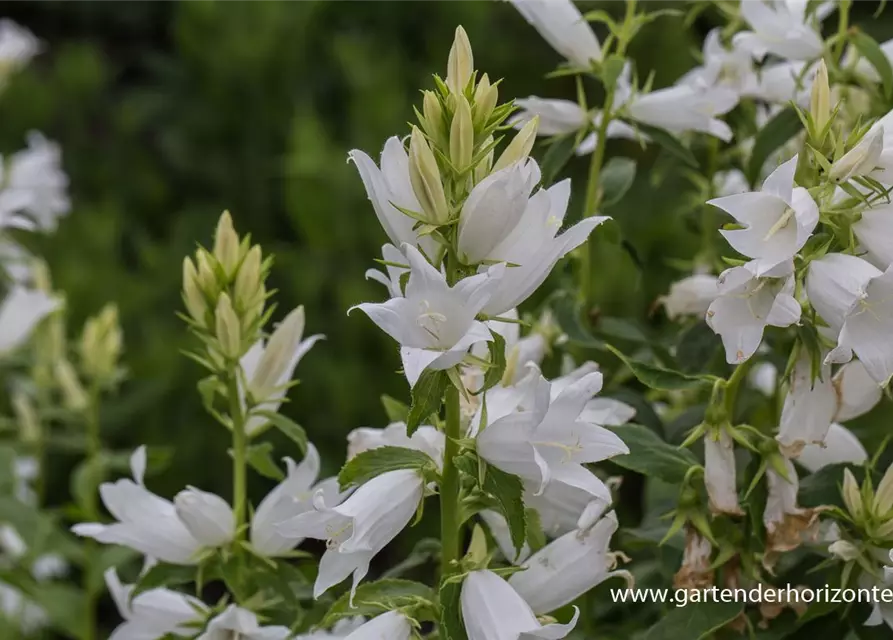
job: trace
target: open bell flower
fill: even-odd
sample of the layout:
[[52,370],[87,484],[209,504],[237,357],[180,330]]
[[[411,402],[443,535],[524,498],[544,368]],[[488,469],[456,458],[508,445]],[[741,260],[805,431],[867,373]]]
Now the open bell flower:
[[796,362],[791,376],[790,387],[784,401],[777,439],[786,457],[796,457],[805,445],[823,443],[837,409],[837,397],[832,381],[830,365],[823,365],[817,378],[813,379],[811,357],[804,351]]
[[742,90],[742,98],[753,98],[776,105],[786,105],[792,101],[801,106],[808,106],[814,77],[813,69],[814,65],[803,62],[782,62],[780,63],[763,65],[749,81]]
[[810,262],[805,285],[806,293],[810,303],[819,315],[828,325],[836,337],[842,327],[846,316],[852,306],[865,293],[865,288],[870,280],[880,275],[881,271],[865,260],[856,256],[837,253],[831,253]]
[[403,253],[393,245],[389,244],[385,244],[382,248],[382,260],[388,263],[384,268],[384,272],[377,269],[368,269],[365,274],[366,278],[377,282],[385,286],[390,297],[402,297],[403,293],[400,279],[403,274],[409,271],[408,267],[398,266],[406,264],[407,260]]
[[[313,346],[316,342],[324,338],[320,333],[304,339],[305,316],[303,307],[299,306],[286,316],[286,318],[276,327],[268,341],[260,340],[251,347],[239,361],[248,385],[247,391],[255,404],[254,410],[261,411],[276,412],[282,404],[295,369],[303,357]],[[249,416],[245,428],[248,435],[255,433],[269,421],[265,417],[254,414]]]
[[426,367],[437,370],[447,369],[459,363],[473,344],[492,340],[492,336],[484,323],[474,319],[487,303],[506,269],[504,265],[494,265],[485,272],[461,280],[453,287],[449,286],[444,275],[428,263],[419,251],[410,245],[402,245],[411,268],[404,297],[393,298],[382,304],[364,303],[352,308],[358,308],[401,345],[401,353],[407,377],[413,385]]
[[720,87],[734,91],[736,95],[740,96],[743,90],[752,83],[755,76],[754,66],[752,58],[748,52],[736,47],[728,48],[722,45],[720,28],[714,28],[706,35],[702,50],[704,63],[688,72],[679,79],[678,84],[685,84],[702,90]]
[[114,568],[109,568],[104,575],[106,585],[124,622],[113,631],[108,640],[154,640],[171,635],[178,637],[192,636],[204,621],[209,611],[207,606],[197,598],[165,588],[150,589],[133,596],[134,585],[122,584]]
[[206,547],[214,548],[224,546],[233,540],[235,533],[234,515],[232,509],[228,503],[217,495],[197,489],[193,487],[189,487],[175,496],[174,503],[177,515],[192,535]]
[[40,321],[45,317],[60,307],[61,303],[60,299],[40,290],[34,290],[15,285],[0,303],[0,354],[12,351],[23,344]]
[[539,494],[552,482],[562,483],[585,490],[596,496],[604,494],[604,483],[582,465],[627,453],[628,449],[621,439],[611,431],[581,419],[581,415],[588,402],[600,391],[603,381],[602,373],[591,373],[568,385],[555,399],[551,400],[550,383],[537,372],[531,383],[533,396],[527,410],[510,413],[492,422],[477,434],[477,448],[479,455],[492,465],[507,473],[517,475],[533,484]]
[[760,191],[728,196],[711,200],[707,202],[729,213],[745,229],[733,230],[721,230],[722,234],[735,250],[756,261],[756,276],[763,275],[779,265],[793,258],[809,239],[819,220],[818,207],[806,189],[794,186],[794,179],[798,158],[796,156],[778,167],[764,182]]
[[[861,246],[868,251],[873,262],[884,268],[893,263],[893,204],[881,204],[862,212],[861,218],[852,225],[852,229]],[[890,128],[893,130],[893,123]]]
[[540,34],[544,39],[574,67],[586,70],[590,69],[593,61],[600,61],[602,56],[600,44],[591,27],[571,0],[510,0],[517,10]]
[[724,513],[736,515],[743,515],[738,499],[737,485],[736,464],[733,439],[726,428],[720,427],[706,433],[704,439],[705,473],[705,482],[711,511],[715,513]]
[[468,640],[557,640],[567,637],[575,628],[579,615],[579,609],[575,607],[573,620],[566,624],[552,624],[542,625],[537,619],[530,607],[508,582],[489,570],[481,570],[469,573],[462,583],[460,599],[463,620]]
[[[758,268],[754,261],[739,267],[730,268],[721,274],[719,280],[719,295],[711,304],[706,315],[707,323],[713,331],[721,336],[728,364],[737,364],[749,359],[760,345],[766,326],[786,327],[799,321],[801,310],[800,304],[793,298],[793,280],[789,277],[793,264],[787,264],[763,277],[757,276]],[[782,277],[770,277],[774,273]]]
[[634,95],[626,105],[627,112],[633,120],[678,134],[689,132],[703,132],[727,142],[732,139],[732,129],[716,116],[724,115],[738,103],[738,95],[734,90],[722,87],[703,89],[683,84],[643,94]]
[[826,466],[834,464],[850,463],[858,466],[868,460],[868,455],[865,448],[854,434],[841,424],[832,423],[829,428],[822,443],[818,444],[809,444],[804,447],[797,458],[797,463],[813,473]]
[[287,627],[279,626],[262,626],[253,612],[234,605],[229,605],[223,612],[211,620],[203,633],[196,638],[196,640],[286,640],[293,635]]
[[413,636],[413,627],[407,618],[398,611],[389,611],[366,622],[346,636],[344,640],[410,640]]
[[843,365],[834,375],[832,380],[837,400],[837,409],[834,417],[834,421],[843,422],[856,418],[869,412],[880,402],[884,391],[871,376],[862,362],[855,360]]
[[535,614],[546,614],[572,602],[580,596],[604,581],[615,576],[625,577],[630,582],[632,577],[626,571],[614,571],[614,558],[609,549],[611,538],[618,528],[617,516],[612,511],[595,522],[570,532],[548,544],[529,558],[523,565],[527,570],[513,574],[507,582],[527,603]]
[[282,536],[293,538],[311,538],[325,540],[327,549],[320,562],[318,575],[314,587],[315,598],[353,574],[352,594],[368,572],[371,559],[405,528],[416,512],[424,494],[424,479],[415,469],[403,469],[384,473],[373,478],[358,488],[352,495],[337,506],[327,505],[319,492],[314,497],[314,510],[296,516],[281,523],[278,528]]
[[[617,427],[627,423],[635,417],[636,413],[635,408],[621,401],[611,398],[596,395],[586,403],[579,419],[584,422],[601,426]],[[588,361],[575,369],[559,377],[552,379],[550,383],[550,397],[553,402],[572,384],[580,380],[588,374],[598,371],[597,363]]]
[[606,507],[611,504],[613,498],[608,487],[603,484],[604,492],[595,497],[588,491],[562,483],[550,483],[541,494],[537,495],[536,488],[528,482],[525,486],[524,501],[525,505],[537,511],[539,515],[543,531],[546,536],[552,538],[559,537],[576,529],[579,519],[584,512],[594,501]]
[[[823,50],[823,39],[817,30],[807,22],[806,9],[808,3],[800,1],[778,2],[770,3],[763,0],[748,0],[741,3],[741,16],[753,30],[739,33],[734,37],[734,45],[750,52],[756,60],[761,60],[769,53],[788,60],[809,60],[819,57]],[[817,17],[820,21],[828,12],[827,4],[833,10],[833,3],[826,3],[826,7],[816,10]]]
[[893,267],[888,267],[886,271],[870,279],[864,289],[847,313],[839,337],[836,352],[852,352],[859,358],[869,375],[881,386],[886,386],[893,374],[893,342],[889,338],[893,330]]

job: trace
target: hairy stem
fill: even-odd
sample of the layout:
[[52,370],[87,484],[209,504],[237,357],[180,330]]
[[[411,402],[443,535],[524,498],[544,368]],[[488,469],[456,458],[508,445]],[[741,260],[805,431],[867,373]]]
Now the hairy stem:
[[[83,583],[85,615],[82,640],[93,640],[97,637],[96,633],[97,617],[97,601],[100,594],[94,579],[95,572],[93,568],[99,564],[97,558],[98,548],[94,541],[87,539],[85,543],[85,563],[83,573]],[[89,402],[85,412],[88,465],[98,465],[102,450],[101,444],[99,411],[100,405],[100,392],[96,385],[92,385],[89,394]],[[98,493],[91,492],[86,498],[87,502],[85,506],[87,516],[94,521],[99,521],[99,510]]]
[[440,489],[441,527],[442,557],[441,567],[442,575],[447,575],[454,571],[453,563],[459,559],[460,555],[461,526],[459,522],[459,497],[460,489],[458,472],[452,460],[458,453],[458,440],[461,436],[459,390],[450,384],[445,393],[446,415],[446,438],[442,479]]
[[231,368],[227,376],[227,392],[230,404],[230,414],[233,439],[233,508],[236,531],[236,541],[243,540],[245,535],[245,525],[247,521],[247,435],[245,431],[245,418],[239,393],[238,380],[239,371],[237,366]]

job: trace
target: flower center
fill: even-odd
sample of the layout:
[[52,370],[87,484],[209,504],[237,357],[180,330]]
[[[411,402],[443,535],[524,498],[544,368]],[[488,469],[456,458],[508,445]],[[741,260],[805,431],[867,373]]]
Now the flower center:
[[417,324],[435,340],[440,341],[439,333],[441,325],[447,322],[447,318],[444,314],[431,310],[431,306],[429,300],[422,300],[419,305],[419,314],[417,318]]
[[791,220],[795,216],[795,211],[790,207],[786,207],[783,213],[773,226],[769,230],[763,240],[766,241],[773,237],[779,231],[787,227]]

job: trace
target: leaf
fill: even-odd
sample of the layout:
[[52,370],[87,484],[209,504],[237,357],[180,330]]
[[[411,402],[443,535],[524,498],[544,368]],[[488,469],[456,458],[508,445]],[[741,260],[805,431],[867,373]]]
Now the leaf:
[[426,369],[422,373],[412,389],[412,404],[406,421],[407,429],[407,435],[411,436],[428,417],[439,412],[441,406],[444,391],[449,383],[449,379],[446,371]]
[[[866,476],[863,467],[847,463],[838,463],[825,466],[813,473],[801,478],[799,483],[798,500],[803,507],[812,508],[825,505],[844,506],[841,493],[841,489],[843,482],[844,470],[850,469],[860,486]],[[872,477],[875,486],[877,486],[877,478]]]
[[383,394],[380,399],[388,419],[389,423],[400,422],[407,422],[410,409],[408,405],[385,394]]
[[621,438],[630,450],[629,454],[613,457],[610,461],[622,467],[632,470],[647,476],[654,476],[672,484],[681,483],[690,468],[700,463],[688,449],[683,449],[666,443],[655,433],[646,427],[636,424],[628,424],[617,428],[613,431]]
[[643,640],[665,640],[677,638],[681,640],[700,640],[709,636],[737,617],[744,610],[744,602],[725,603],[721,602],[706,602],[704,603],[692,603],[685,606],[679,606],[669,612],[643,636]]
[[268,411],[253,412],[255,414],[265,418],[275,427],[298,446],[305,455],[307,451],[308,440],[306,432],[300,425],[287,417],[276,412]]
[[495,331],[490,330],[493,340],[488,345],[490,357],[490,366],[486,371],[482,391],[490,389],[499,384],[505,372],[506,366],[506,357],[505,359],[506,345],[505,340],[503,336]]
[[783,145],[795,135],[802,130],[802,123],[793,108],[787,108],[779,113],[762,128],[757,133],[747,170],[747,180],[754,185],[759,179],[763,166],[772,153]]
[[704,374],[689,374],[668,369],[655,365],[647,364],[630,358],[611,345],[605,344],[606,348],[617,356],[632,372],[639,381],[652,389],[669,390],[678,390],[691,389],[717,380],[716,376]]
[[272,458],[273,445],[269,441],[257,444],[251,445],[247,448],[247,462],[255,471],[264,476],[281,482],[286,478],[284,474]]
[[674,157],[682,161],[686,164],[695,169],[699,169],[699,164],[697,160],[690,150],[686,147],[674,136],[665,130],[635,122],[635,126]]
[[14,493],[17,482],[15,471],[16,466],[15,462],[18,456],[14,448],[4,445],[0,447],[0,495],[9,495]]
[[195,582],[196,574],[196,566],[176,565],[159,562],[152,567],[141,576],[130,596],[131,600],[139,594],[152,589],[180,587]]
[[70,482],[70,489],[75,502],[87,518],[96,520],[100,517],[97,511],[99,485],[104,481],[107,468],[106,458],[101,453],[81,461],[72,474]]
[[704,322],[697,322],[681,333],[676,345],[676,359],[682,372],[689,374],[705,369],[719,350],[722,343],[710,327]]
[[576,145],[576,140],[574,134],[570,134],[563,137],[555,139],[549,146],[543,157],[541,165],[542,185],[546,187],[550,186],[561,171],[573,155]]
[[347,462],[342,468],[338,476],[339,482],[343,489],[351,485],[360,485],[377,476],[387,472],[403,469],[418,469],[424,471],[431,471],[436,469],[434,461],[426,454],[418,450],[392,446],[385,446],[362,452]]
[[441,585],[439,596],[441,613],[440,618],[440,626],[444,634],[443,640],[468,640],[464,625],[461,616],[461,606],[460,602],[461,590],[461,582],[448,582]]
[[879,45],[872,37],[857,29],[850,30],[850,40],[862,56],[864,56],[875,69],[880,77],[885,97],[889,100],[893,94],[893,70],[888,59]]
[[570,342],[580,346],[598,349],[604,349],[605,345],[602,341],[594,337],[581,321],[582,307],[579,301],[569,292],[559,292],[554,298],[551,305],[555,313],[556,321]]
[[636,174],[636,161],[630,158],[618,156],[611,158],[604,167],[601,172],[599,180],[602,193],[602,206],[609,206],[621,200],[633,184]]
[[509,526],[512,543],[519,554],[527,538],[527,521],[525,507],[523,500],[523,485],[519,477],[504,472],[491,466],[487,466],[486,472],[482,489],[493,497],[496,501]]
[[436,595],[432,587],[418,582],[399,579],[382,579],[378,581],[362,584],[357,588],[354,598],[353,607],[350,606],[350,593],[345,593],[331,606],[320,624],[324,627],[329,627],[342,618],[359,616],[372,617],[391,610],[412,607],[418,607],[413,613],[415,618],[420,621],[435,621]]

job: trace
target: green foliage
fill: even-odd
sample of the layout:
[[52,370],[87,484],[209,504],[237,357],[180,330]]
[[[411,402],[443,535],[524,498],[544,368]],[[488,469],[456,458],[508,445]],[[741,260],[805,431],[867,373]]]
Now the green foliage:
[[612,458],[614,463],[647,476],[653,476],[670,483],[678,484],[683,480],[691,467],[699,463],[689,450],[671,445],[663,441],[656,433],[644,426],[633,424],[628,424],[616,429],[617,434],[629,448],[630,453]]
[[427,369],[422,372],[412,390],[412,403],[406,419],[407,435],[411,436],[423,422],[433,415],[438,413],[442,404],[444,391],[450,382],[447,371]]
[[338,476],[340,485],[345,488],[351,485],[360,485],[377,476],[390,471],[405,469],[416,469],[423,473],[434,473],[434,462],[427,454],[417,450],[400,447],[386,446],[362,452],[347,462],[341,470]]
[[384,579],[360,585],[357,589],[351,607],[350,600],[350,593],[346,593],[330,607],[321,624],[327,628],[342,618],[358,616],[372,617],[393,609],[402,609],[421,622],[436,620],[435,592],[431,587],[417,582],[395,579]]

